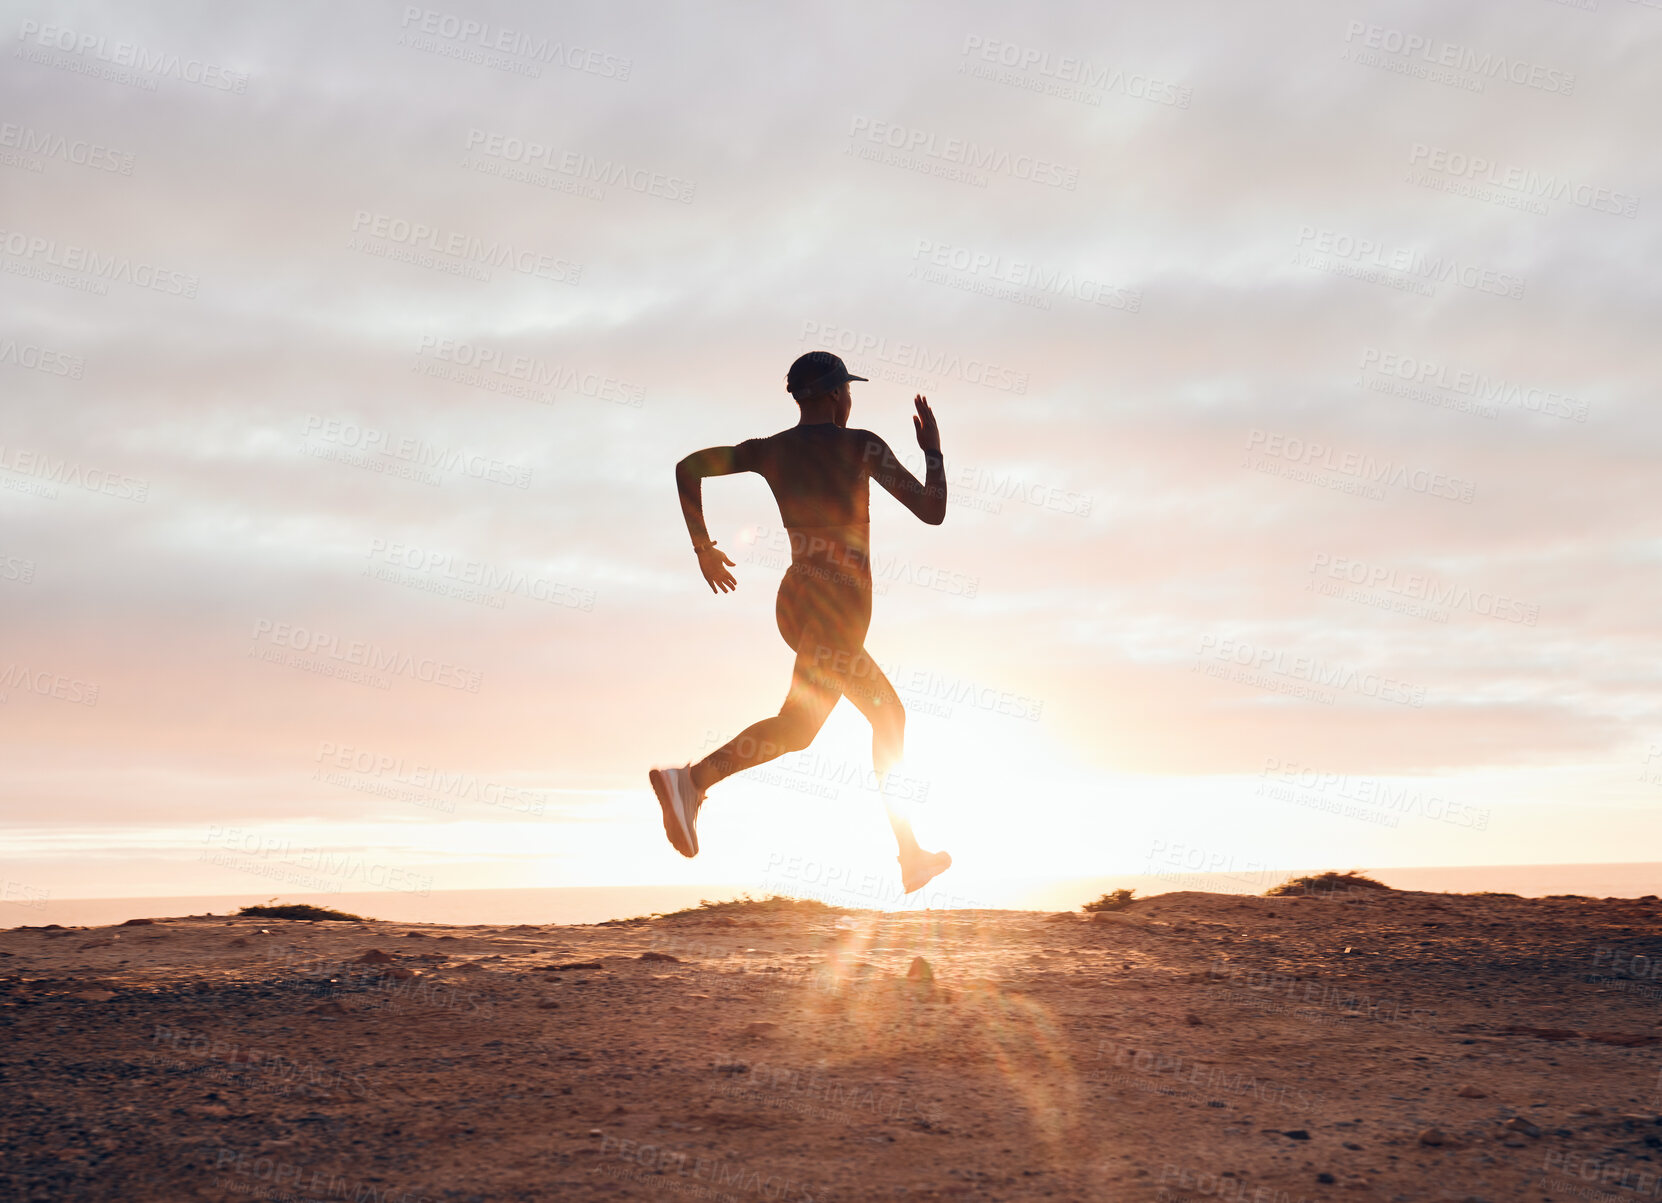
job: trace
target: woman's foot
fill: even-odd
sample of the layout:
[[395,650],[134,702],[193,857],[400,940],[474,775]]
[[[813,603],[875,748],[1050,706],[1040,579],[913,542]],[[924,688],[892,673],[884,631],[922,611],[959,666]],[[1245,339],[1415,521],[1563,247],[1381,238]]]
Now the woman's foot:
[[649,780],[660,804],[665,832],[673,847],[685,857],[692,858],[699,852],[696,828],[697,814],[704,795],[695,787],[689,767],[650,770]]
[[946,851],[930,853],[919,849],[910,855],[903,854],[897,858],[902,870],[904,894],[914,893],[952,865],[952,859]]

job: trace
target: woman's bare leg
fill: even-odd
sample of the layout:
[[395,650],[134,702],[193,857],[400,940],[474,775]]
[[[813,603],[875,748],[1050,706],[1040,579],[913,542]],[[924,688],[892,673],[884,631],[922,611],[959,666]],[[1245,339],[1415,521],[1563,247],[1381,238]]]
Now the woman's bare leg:
[[804,640],[795,661],[788,695],[777,715],[758,721],[691,767],[693,781],[700,794],[729,775],[774,759],[783,754],[807,748],[833,709],[839,696],[835,678],[816,667],[821,640]]
[[898,695],[882,670],[863,647],[843,686],[843,693],[869,721],[873,731],[873,762],[889,823],[896,839],[907,893],[913,892],[951,865],[951,857],[944,852],[928,853],[917,842],[908,817],[885,788],[890,774],[900,763],[904,748],[905,711]]

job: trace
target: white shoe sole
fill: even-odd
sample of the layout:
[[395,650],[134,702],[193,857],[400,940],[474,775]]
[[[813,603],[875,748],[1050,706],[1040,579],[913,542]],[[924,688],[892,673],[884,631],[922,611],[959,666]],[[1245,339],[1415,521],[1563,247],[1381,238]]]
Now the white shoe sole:
[[691,858],[698,854],[698,843],[696,829],[697,801],[687,769],[683,768],[652,769],[648,777],[661,808],[665,833],[674,848],[683,856]]

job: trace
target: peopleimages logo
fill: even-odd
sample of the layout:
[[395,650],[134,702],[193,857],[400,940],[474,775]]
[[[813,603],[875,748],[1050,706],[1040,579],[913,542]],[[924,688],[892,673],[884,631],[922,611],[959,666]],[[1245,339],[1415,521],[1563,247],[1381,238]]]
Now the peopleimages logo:
[[642,407],[644,387],[615,377],[485,345],[422,335],[417,346],[416,369],[429,375],[544,404],[554,404],[554,392],[567,392],[637,408]]
[[407,33],[411,31],[443,39],[462,47],[516,56],[538,63],[556,65],[623,82],[629,80],[634,63],[632,59],[608,54],[524,31],[507,28],[449,13],[408,5],[403,11],[401,26]]
[[28,235],[21,231],[0,229],[0,251],[33,264],[37,262],[77,273],[84,273],[102,282],[130,283],[137,287],[194,300],[200,284],[194,274],[165,269],[122,255],[103,255],[95,250],[73,243],[60,244],[57,239]]
[[701,1152],[606,1134],[601,1141],[600,1156],[623,1164],[601,1167],[600,1173],[648,1186],[651,1193],[660,1197],[664,1193],[685,1193],[694,1198],[705,1198],[731,1203],[739,1198],[741,1192],[775,1203],[813,1203],[814,1197],[803,1183],[765,1167],[759,1170],[746,1163]]
[[67,376],[72,379],[82,379],[85,364],[82,356],[34,343],[19,343],[16,339],[6,338],[0,340],[0,365],[10,365],[51,375]]
[[1397,485],[1417,493],[1470,503],[1475,499],[1475,483],[1424,468],[1412,468],[1390,459],[1377,459],[1371,455],[1352,451],[1341,451],[1326,444],[1256,429],[1250,432],[1247,447],[1249,461],[1254,454],[1316,470],[1330,472],[1374,485]]
[[0,148],[16,151],[23,155],[55,159],[72,164],[123,175],[131,175],[134,167],[133,153],[120,151],[85,139],[71,139],[61,135],[7,122],[0,122]]
[[0,702],[7,700],[6,690],[18,689],[69,703],[96,706],[100,689],[99,684],[87,682],[48,670],[39,670],[12,662],[0,669]]
[[[93,467],[65,458],[53,459],[50,455],[33,449],[13,447],[0,443],[0,470],[52,485],[63,485],[139,503],[146,502],[148,494],[149,481]],[[55,497],[55,490],[47,494]]]
[[349,420],[310,413],[302,423],[302,438],[315,438],[342,450],[364,457],[379,457],[406,465],[414,472],[430,477],[431,484],[439,480],[426,470],[432,469],[463,474],[472,478],[524,489],[529,488],[534,470],[528,466],[500,460],[477,453],[466,453],[437,446],[420,437],[394,435],[380,428],[361,426]]
[[[1320,688],[1352,692],[1362,696],[1417,708],[1423,707],[1427,688],[1340,663],[1329,661],[1313,655],[1290,655],[1284,650],[1258,645],[1245,640],[1204,635],[1199,642],[1196,668],[1205,671],[1205,661],[1209,659],[1225,667],[1235,665],[1261,677],[1274,676]],[[1259,684],[1244,676],[1239,678],[1244,683]],[[1212,671],[1205,675],[1223,676],[1227,673]]]
[[570,176],[579,181],[612,187],[620,186],[641,194],[686,203],[694,199],[696,184],[680,177],[629,165],[612,159],[601,159],[574,151],[562,151],[549,144],[471,127],[466,138],[466,150],[522,166]]
[[583,266],[550,254],[518,247],[509,242],[453,231],[447,232],[425,224],[389,215],[357,210],[352,223],[353,235],[375,239],[376,243],[360,245],[358,236],[349,241],[348,248],[373,251],[377,242],[409,252],[444,256],[462,263],[485,267],[505,267],[516,272],[551,281],[575,285],[580,282]]
[[[1049,52],[1001,40],[968,35],[960,54],[1021,73],[1032,72],[1054,81],[1034,89],[1070,99],[1082,99],[1090,103],[1100,103],[1094,92],[1117,93],[1131,98],[1187,109],[1193,93],[1188,86],[1162,81],[1141,73],[1091,63],[1088,59],[1067,55],[1053,57]],[[970,62],[960,64],[959,72],[1010,82]]]
[[1375,347],[1364,347],[1359,367],[1364,376],[1375,373],[1375,385],[1395,379],[1411,386],[1441,390],[1482,404],[1507,406],[1542,415],[1585,422],[1590,408],[1587,401],[1557,391],[1524,385],[1503,376],[1491,376],[1483,372],[1440,361]]
[[273,648],[297,652],[372,672],[385,673],[472,693],[479,692],[482,676],[479,671],[429,657],[418,657],[398,649],[389,649],[365,640],[342,641],[337,635],[260,617],[254,624],[253,639],[257,646],[263,641]]
[[1467,73],[1481,80],[1508,82],[1550,93],[1573,94],[1576,78],[1572,73],[1523,59],[1493,53],[1399,29],[1352,20],[1347,25],[1344,42],[1392,56],[1400,62]]
[[488,562],[463,558],[450,553],[377,537],[372,539],[367,558],[393,568],[409,570],[495,593],[511,593],[557,606],[592,611],[595,597],[593,590],[570,585],[540,574],[534,575],[520,568],[499,566]]
[[921,384],[927,379],[954,380],[1025,395],[1030,378],[1028,373],[1015,371],[979,357],[932,349],[916,343],[893,341],[887,337],[813,321],[805,321],[800,340],[833,350],[850,362],[848,366],[855,371],[872,360],[900,369],[900,373],[884,373],[874,367],[873,374],[894,383]]
[[951,595],[975,598],[981,579],[913,560],[901,554],[868,553],[824,538],[782,528],[759,527],[742,535],[743,541],[759,550],[746,560],[771,569],[793,563],[798,574],[860,589],[869,589],[876,595],[886,594],[890,583],[898,581]]
[[1488,158],[1414,142],[1409,157],[1410,166],[1473,183],[1485,184],[1543,200],[1563,200],[1579,207],[1635,219],[1640,198],[1636,195],[1576,181],[1570,177],[1502,164]]
[[[19,40],[99,62],[225,91],[246,93],[248,74],[194,59],[182,59],[176,54],[155,52],[131,42],[112,42],[102,34],[78,33],[74,30],[26,19],[20,25]],[[21,46],[16,57],[34,57],[25,55]],[[150,80],[149,88],[154,91],[154,83]]]
[[1418,813],[1427,819],[1480,830],[1488,829],[1491,813],[1490,808],[1477,808],[1424,790],[1410,783],[1395,783],[1383,778],[1355,777],[1348,774],[1318,770],[1269,756],[1260,772],[1261,782],[1256,792],[1290,801],[1299,801],[1274,789],[1277,784],[1319,795],[1330,793],[1338,800],[1354,802],[1377,813],[1398,819]]
[[250,828],[224,827],[212,824],[198,860],[289,882],[304,888],[339,892],[343,883],[359,879],[368,885],[427,897],[435,878],[383,863],[370,861],[349,851],[328,849],[320,845],[296,845],[293,841]]
[[1285,1106],[1302,1111],[1312,1111],[1322,1103],[1324,1096],[1320,1091],[1309,1092],[1206,1060],[1159,1050],[1128,1048],[1100,1040],[1097,1051],[1097,1061],[1112,1060],[1112,1066],[1092,1070],[1092,1076],[1132,1084],[1137,1080],[1126,1074],[1112,1072],[1130,1070],[1146,1078],[1159,1080],[1162,1086],[1169,1080],[1176,1093],[1191,1093],[1201,1097],[1213,1097],[1219,1094],[1248,1095],[1262,1103]]
[[[1415,602],[1423,602],[1434,611],[1460,609],[1482,616],[1534,627],[1538,621],[1539,605],[1484,590],[1474,591],[1467,586],[1446,584],[1426,574],[1406,572],[1354,558],[1316,552],[1308,570],[1313,576],[1384,592]],[[1310,585],[1320,585],[1317,578]]]
[[1518,299],[1523,296],[1526,282],[1523,278],[1444,255],[1433,256],[1408,247],[1389,248],[1377,241],[1310,225],[1301,225],[1295,244],[1300,251],[1311,252],[1365,268],[1399,273],[1404,277],[1439,283],[1453,283],[1472,290]]
[[939,268],[946,268],[997,284],[1070,298],[1081,302],[1134,312],[1140,311],[1142,297],[1140,291],[1111,285],[1087,275],[1045,266],[1022,260],[956,246],[925,238],[916,238],[912,258]]
[[[438,801],[445,813],[454,813],[456,799],[539,816],[544,815],[547,803],[538,791],[485,780],[472,773],[447,772],[429,764],[330,741],[321,741],[315,758],[320,767],[313,772],[313,779],[329,780],[344,787],[397,798],[407,796],[411,790],[424,791],[433,796],[424,800],[418,797],[406,798],[420,804]],[[345,774],[353,774],[364,780],[354,781]]]
[[969,169],[1074,191],[1078,186],[1079,167],[1054,163],[1027,153],[1012,154],[1009,150],[957,137],[938,137],[935,132],[855,115],[851,120],[849,137],[857,142],[864,141],[906,155],[915,155]]
[[0,555],[0,580],[17,582],[21,584],[33,583],[37,566],[33,560],[18,556]]
[[[948,503],[993,513],[1003,513],[1003,502],[1014,500],[1039,508],[1072,516],[1089,517],[1095,497],[1041,481],[1030,481],[1017,470],[965,464],[946,468]],[[927,476],[927,460],[920,452],[895,457],[891,450],[884,466],[902,465],[922,480]],[[877,448],[868,448],[866,459],[882,454]]]

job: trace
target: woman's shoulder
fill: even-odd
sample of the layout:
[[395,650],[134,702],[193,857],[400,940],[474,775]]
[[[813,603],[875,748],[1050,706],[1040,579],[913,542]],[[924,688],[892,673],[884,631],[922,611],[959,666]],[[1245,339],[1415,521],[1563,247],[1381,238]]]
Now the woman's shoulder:
[[871,443],[882,444],[882,439],[873,432],[862,428],[841,427],[829,422],[825,423],[800,424],[789,427],[756,442],[782,442],[793,439],[802,440],[818,440],[822,442],[843,442],[855,445]]
[[776,447],[787,441],[798,428],[790,427],[772,434],[745,439],[735,447],[742,447],[754,452]]
[[842,432],[849,442],[857,446],[882,448],[886,446],[884,440],[875,432],[862,428],[848,428]]
[[875,469],[880,461],[892,456],[885,441],[874,432],[861,428],[851,428],[846,431],[851,449],[855,451],[862,462],[870,470]]

